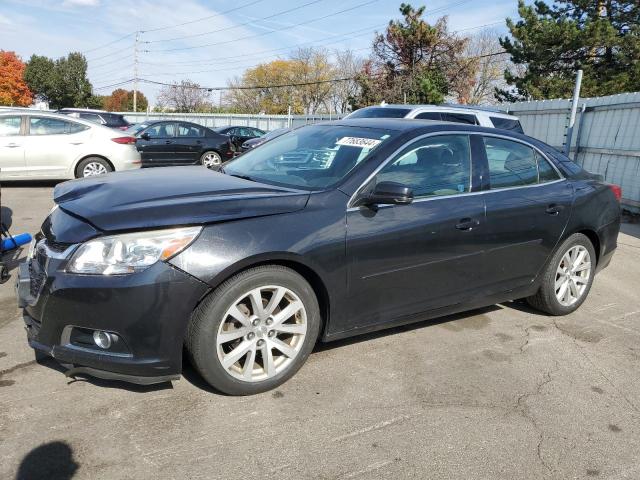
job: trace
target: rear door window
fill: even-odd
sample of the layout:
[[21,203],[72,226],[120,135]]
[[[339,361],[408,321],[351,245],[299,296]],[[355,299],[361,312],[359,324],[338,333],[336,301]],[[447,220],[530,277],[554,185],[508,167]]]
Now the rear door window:
[[472,114],[468,114],[453,112],[442,112],[442,120],[450,122],[468,124],[477,125],[478,123],[476,116]]
[[520,123],[518,119],[511,119],[499,117],[489,117],[495,128],[497,128],[512,131],[519,133],[524,133],[524,132]]
[[71,122],[55,118],[41,117],[31,117],[29,120],[29,134],[33,136],[69,134],[76,133],[87,129],[90,127],[75,122]]
[[204,129],[195,125],[185,124],[178,124],[177,132],[179,137],[204,137],[205,135]]
[[491,188],[503,188],[536,184],[538,183],[538,174],[536,156],[535,152],[532,148],[518,142],[492,137],[484,137],[484,142],[488,164]]

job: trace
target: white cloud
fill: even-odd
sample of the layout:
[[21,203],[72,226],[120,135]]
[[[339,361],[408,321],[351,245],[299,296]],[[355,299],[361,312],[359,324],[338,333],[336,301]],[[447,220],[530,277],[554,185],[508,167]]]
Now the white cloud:
[[12,24],[11,20],[7,17],[1,14],[0,15],[0,24],[6,25],[10,25]]
[[64,6],[71,6],[92,7],[97,6],[100,4],[100,0],[64,0],[63,5]]

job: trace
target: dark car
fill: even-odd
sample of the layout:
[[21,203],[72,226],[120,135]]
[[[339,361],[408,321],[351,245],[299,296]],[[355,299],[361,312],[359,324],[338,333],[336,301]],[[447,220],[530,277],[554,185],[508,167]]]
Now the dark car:
[[240,152],[244,152],[250,149],[254,148],[267,142],[292,130],[286,127],[273,130],[268,132],[264,135],[260,137],[256,137],[248,140],[243,143],[240,148]]
[[141,155],[143,167],[189,165],[199,164],[211,169],[216,169],[233,157],[234,151],[229,138],[210,129],[194,123],[182,121],[152,121],[134,125],[127,132],[136,137],[136,145]]
[[[148,384],[179,378],[184,347],[205,381],[228,394],[250,394],[275,388],[299,370],[319,338],[326,341],[520,298],[552,316],[574,312],[586,298],[596,273],[611,262],[620,223],[619,187],[604,183],[547,145],[523,135],[476,126],[388,119],[359,119],[312,125],[294,130],[231,161],[219,172],[184,167],[118,173],[59,184],[53,193],[56,207],[44,222],[33,251],[19,268],[18,296],[32,347],[54,357],[69,369],[67,375],[88,375]],[[280,163],[283,157],[300,158],[299,162]]]
[[233,144],[236,151],[241,151],[242,144],[248,140],[263,136],[266,132],[258,128],[242,126],[229,126],[225,127],[216,128],[215,131],[221,134],[228,136]]
[[57,111],[55,113],[63,114],[86,120],[112,128],[119,130],[125,130],[131,125],[126,120],[123,115],[100,110],[64,108]]

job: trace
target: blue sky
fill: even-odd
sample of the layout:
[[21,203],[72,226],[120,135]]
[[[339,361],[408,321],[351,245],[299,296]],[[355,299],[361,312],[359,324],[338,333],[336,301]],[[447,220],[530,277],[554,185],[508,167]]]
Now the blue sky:
[[[299,46],[322,45],[329,49],[349,50],[366,57],[374,32],[383,30],[389,19],[398,17],[399,0],[239,0],[233,1],[211,0],[3,0],[0,4],[0,49],[14,51],[26,60],[32,54],[60,57],[71,51],[83,51],[89,61],[89,77],[97,93],[110,93],[112,84],[129,80],[133,77],[134,31],[145,30],[140,37],[139,76],[161,82],[172,82],[187,78],[206,86],[224,86],[229,78],[242,73],[246,68],[278,58],[286,58],[288,53]],[[473,34],[481,24],[505,33],[504,20],[507,16],[517,17],[517,0],[434,0],[425,2],[409,2],[415,6],[426,5],[428,22],[447,14],[451,30],[463,30],[463,34]],[[153,100],[159,87],[141,84],[139,88]]]

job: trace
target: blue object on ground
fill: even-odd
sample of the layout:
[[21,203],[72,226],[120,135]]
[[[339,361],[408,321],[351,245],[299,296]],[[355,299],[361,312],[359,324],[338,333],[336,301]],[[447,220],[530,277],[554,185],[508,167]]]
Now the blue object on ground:
[[0,251],[6,251],[14,249],[22,245],[27,244],[32,241],[32,236],[28,233],[22,233],[11,238],[7,238],[3,239],[0,245]]

